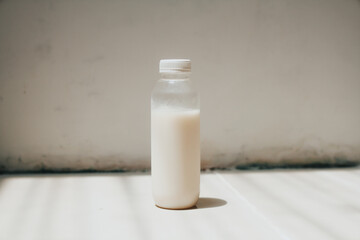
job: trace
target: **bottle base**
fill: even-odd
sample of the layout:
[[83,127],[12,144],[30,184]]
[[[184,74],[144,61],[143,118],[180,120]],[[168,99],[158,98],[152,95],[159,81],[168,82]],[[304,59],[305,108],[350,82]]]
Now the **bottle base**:
[[158,195],[156,198],[154,194],[154,202],[155,206],[156,206],[163,209],[176,210],[190,209],[195,207],[199,199],[199,193],[194,195],[186,194],[188,195],[184,194],[183,195],[182,197],[179,193],[175,196],[165,196],[159,197]]
[[156,207],[167,210],[180,210],[195,209],[196,207],[196,203],[192,205],[187,207],[181,207],[177,208],[171,207],[173,208],[158,206],[160,205],[155,204]]

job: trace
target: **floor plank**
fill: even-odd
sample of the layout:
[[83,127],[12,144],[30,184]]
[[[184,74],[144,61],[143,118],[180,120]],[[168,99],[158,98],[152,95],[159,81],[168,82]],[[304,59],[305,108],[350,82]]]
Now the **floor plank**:
[[151,196],[151,176],[145,173],[90,174],[4,175],[0,175],[0,239],[35,239],[39,240],[76,239],[295,239],[360,239],[360,169],[300,170],[238,171],[219,171],[203,173],[201,177],[201,197],[196,208],[185,210],[166,210],[155,207]]
[[360,185],[360,179],[356,182],[352,180],[345,180],[347,175],[351,172],[331,170],[312,170],[278,171],[265,171],[249,172],[243,171],[218,173],[242,195],[250,202],[256,206],[264,215],[272,221],[291,239],[360,239],[360,206],[358,186]]
[[[2,176],[0,192],[0,239],[118,239],[122,238],[129,239],[234,239],[238,238],[249,239],[281,239],[278,234],[251,210],[245,205],[239,204],[236,196],[226,188],[214,173],[202,174],[201,185],[201,198],[196,209],[177,211],[166,210],[155,207],[152,200],[150,176],[146,174],[90,174],[36,175],[14,176]],[[210,202],[205,199],[213,198]]]

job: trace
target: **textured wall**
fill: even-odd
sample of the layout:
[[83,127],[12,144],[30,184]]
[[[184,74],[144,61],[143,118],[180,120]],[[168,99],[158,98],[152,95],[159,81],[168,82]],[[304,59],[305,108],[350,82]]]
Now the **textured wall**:
[[158,61],[162,58],[191,58],[193,62],[193,75],[202,96],[202,149],[203,167],[226,166],[259,162],[288,163],[360,161],[360,2],[355,0],[322,0],[200,1],[126,0],[122,1],[78,0],[51,1],[47,0],[1,0],[0,5],[0,170],[95,169],[110,170],[122,168],[134,169],[148,167],[150,163],[150,92],[157,78]]

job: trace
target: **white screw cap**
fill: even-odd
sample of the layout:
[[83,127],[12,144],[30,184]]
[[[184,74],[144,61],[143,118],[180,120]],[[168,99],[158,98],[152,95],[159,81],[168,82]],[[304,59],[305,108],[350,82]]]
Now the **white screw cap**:
[[160,60],[159,68],[159,72],[162,73],[167,73],[186,72],[191,72],[191,60],[187,59],[164,59]]

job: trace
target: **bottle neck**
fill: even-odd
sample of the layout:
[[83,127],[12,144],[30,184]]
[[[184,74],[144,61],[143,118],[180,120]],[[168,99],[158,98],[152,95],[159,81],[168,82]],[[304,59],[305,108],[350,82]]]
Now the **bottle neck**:
[[176,72],[172,73],[166,72],[168,73],[160,73],[160,81],[186,81],[190,80],[190,77],[191,73],[189,72]]

